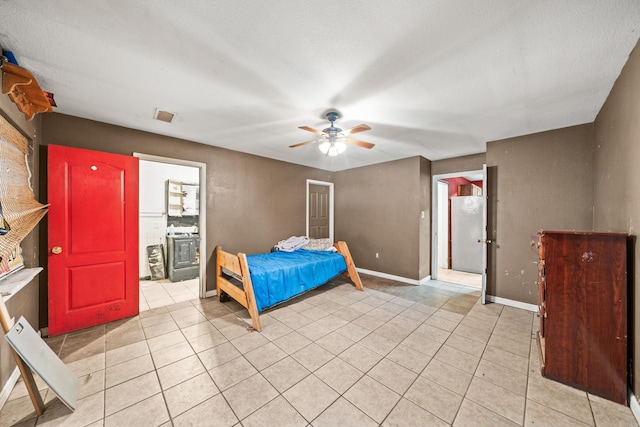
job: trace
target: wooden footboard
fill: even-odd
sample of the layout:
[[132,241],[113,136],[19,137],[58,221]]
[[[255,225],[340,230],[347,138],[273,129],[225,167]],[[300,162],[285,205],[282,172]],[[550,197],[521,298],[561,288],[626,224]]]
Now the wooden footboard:
[[[236,255],[223,251],[219,245],[215,250],[216,254],[216,285],[217,295],[222,301],[225,295],[232,298],[247,309],[252,320],[254,330],[261,331],[261,326],[248,265],[247,261],[246,254],[242,253]],[[343,241],[339,241],[333,245],[345,258],[347,269],[346,273],[358,290],[363,291],[363,286],[348,248],[347,244]]]
[[248,266],[246,254],[242,253],[234,255],[224,251],[218,246],[216,249],[216,285],[217,295],[222,301],[224,295],[227,295],[235,300],[247,309],[252,320],[253,328],[257,331],[261,331],[261,326]]
[[346,273],[358,290],[363,291],[364,289],[347,245],[345,241],[340,241],[336,243],[335,242],[334,246],[340,254],[344,255],[347,266],[347,270]]

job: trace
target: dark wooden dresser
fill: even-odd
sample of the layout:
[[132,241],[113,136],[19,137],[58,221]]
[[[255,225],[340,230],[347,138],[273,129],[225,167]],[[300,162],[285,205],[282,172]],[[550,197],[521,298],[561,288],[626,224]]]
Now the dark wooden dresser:
[[580,232],[541,231],[538,235],[537,247],[539,252],[539,303],[540,325],[538,340],[541,353],[541,368],[544,376],[622,404],[628,404],[627,375],[627,248],[628,234]]

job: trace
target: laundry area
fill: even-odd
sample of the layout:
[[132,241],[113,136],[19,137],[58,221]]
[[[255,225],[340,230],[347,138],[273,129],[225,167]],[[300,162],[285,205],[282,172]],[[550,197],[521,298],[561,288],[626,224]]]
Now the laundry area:
[[199,168],[144,160],[140,160],[139,251],[139,271],[141,295],[140,304],[143,310],[198,297],[198,281],[200,266],[199,206],[200,202]]

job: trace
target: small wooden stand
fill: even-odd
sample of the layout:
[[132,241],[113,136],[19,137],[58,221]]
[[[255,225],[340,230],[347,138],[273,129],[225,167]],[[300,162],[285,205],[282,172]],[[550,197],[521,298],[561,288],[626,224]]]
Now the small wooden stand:
[[2,64],[2,93],[7,94],[25,116],[26,120],[31,120],[36,113],[51,112],[52,110],[51,104],[43,92],[34,76],[27,70],[16,65],[7,62]]
[[[13,348],[10,348],[23,379],[28,392],[35,409],[36,414],[39,416],[43,414],[44,410],[44,404],[37,387],[31,370],[23,361]],[[14,323],[10,316],[2,298],[0,298],[0,323],[5,334],[9,333],[9,332],[14,325]]]

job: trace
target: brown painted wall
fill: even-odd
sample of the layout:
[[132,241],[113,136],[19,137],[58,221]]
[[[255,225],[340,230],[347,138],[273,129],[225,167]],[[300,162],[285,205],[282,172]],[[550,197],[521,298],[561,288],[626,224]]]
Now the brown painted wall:
[[[624,232],[637,236],[640,229],[640,192],[638,191],[640,182],[640,110],[640,47],[637,45],[617,80],[603,107],[594,122],[596,143],[595,158],[595,200],[594,225],[596,230],[603,231]],[[632,257],[632,267],[629,273],[632,284],[630,291],[630,318],[628,335],[630,339],[629,347],[632,352],[633,372],[640,372],[640,315],[640,293],[637,288],[640,281],[640,252],[636,246]],[[637,397],[640,389],[640,375],[634,374],[634,382],[631,386]]]
[[[335,173],[335,225],[336,239],[348,242],[357,267],[411,279],[419,279],[421,242],[420,219],[420,211],[424,203],[421,196],[421,157],[415,157],[401,160],[352,169]],[[375,257],[377,251],[379,258]]]
[[486,154],[484,153],[476,154],[454,158],[432,161],[431,166],[431,171],[432,175],[436,175],[460,172],[479,170],[482,170],[483,166],[486,162]]
[[488,284],[487,294],[537,305],[537,257],[530,247],[532,237],[539,229],[580,230],[591,230],[593,225],[593,125],[587,124],[487,143],[487,166],[495,168],[495,217],[495,243],[489,246],[495,261],[495,283]]
[[[277,242],[292,235],[305,235],[306,218],[306,179],[332,181],[332,173],[320,170],[187,141],[60,114],[50,114],[43,117],[44,145],[53,144],[130,155],[134,152],[201,162],[206,164],[207,247],[205,259],[209,271],[213,272],[214,265],[213,254],[215,246],[220,245],[227,251],[248,253],[267,252]],[[208,274],[207,289],[216,289],[212,274]],[[46,248],[46,237],[39,243]]]
[[[33,165],[38,165],[39,153],[39,147],[38,143],[41,133],[41,118],[38,114],[32,121],[26,121],[23,115],[6,95],[0,95],[0,114],[29,139],[29,146],[33,150],[28,159],[32,174],[32,181],[36,198],[38,198],[37,184],[38,180],[38,168]],[[23,315],[34,328],[39,328],[38,307],[39,278],[36,278],[18,293],[11,297],[6,304],[10,315],[16,319]],[[16,366],[8,344],[4,337],[4,333],[0,327],[0,391],[3,390],[9,378]],[[37,226],[22,242],[23,256],[26,267],[39,267],[38,238],[41,226]],[[0,86],[2,77],[0,72]]]
[[[420,205],[419,228],[420,232],[419,251],[419,260],[418,279],[421,280],[427,277],[431,274],[431,196],[431,161],[420,156]],[[424,212],[424,218],[421,216]]]

